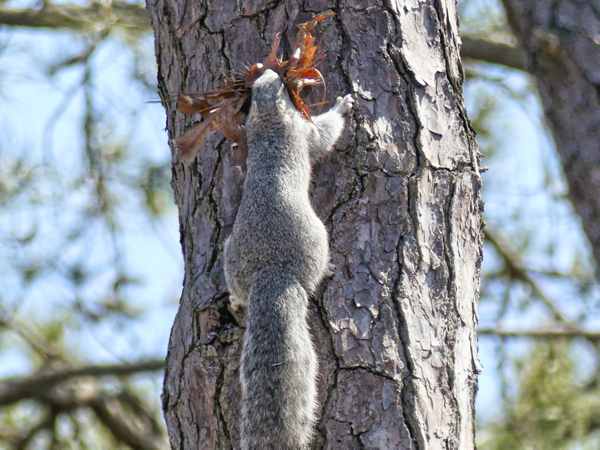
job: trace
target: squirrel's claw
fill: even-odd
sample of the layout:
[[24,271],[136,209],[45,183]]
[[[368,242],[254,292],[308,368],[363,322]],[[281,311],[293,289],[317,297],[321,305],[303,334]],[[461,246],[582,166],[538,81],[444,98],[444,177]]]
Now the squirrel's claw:
[[327,267],[325,271],[325,275],[326,277],[330,277],[334,276],[336,268],[335,264],[331,262],[328,262]]
[[347,94],[346,96],[342,97],[338,97],[335,104],[332,109],[339,111],[342,115],[349,111],[352,107],[354,103],[354,99],[353,99],[351,94]]

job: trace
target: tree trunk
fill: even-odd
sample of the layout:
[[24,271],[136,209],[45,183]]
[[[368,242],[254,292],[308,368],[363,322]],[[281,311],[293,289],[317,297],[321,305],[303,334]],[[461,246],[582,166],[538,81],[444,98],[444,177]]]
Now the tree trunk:
[[503,0],[511,28],[528,55],[530,70],[536,78],[547,122],[552,132],[569,187],[569,197],[576,211],[581,218],[583,228],[591,244],[594,258],[600,272],[600,40],[600,2],[584,0]]
[[[368,2],[350,1],[338,9],[332,0],[272,2],[255,0],[221,1],[148,0],[148,7],[155,32],[159,85],[167,110],[169,138],[175,138],[191,126],[168,99],[181,92],[205,91],[223,82],[225,72],[264,60],[278,32],[282,32],[280,51],[288,53],[298,30],[294,26],[332,8],[338,14],[318,24],[314,34],[327,51],[327,57],[319,67],[327,83],[327,101],[352,91],[358,102],[336,151],[314,169],[313,205],[329,230],[335,277],[327,279],[311,304],[310,321],[319,359],[319,421],[314,448],[474,448],[474,398],[478,368],[475,312],[482,254],[480,182],[477,150],[461,98],[462,76],[455,2]],[[243,161],[218,133],[214,133],[191,166],[174,162],[172,184],[179,209],[181,240],[185,262],[184,287],[169,346],[163,403],[172,448],[234,448],[239,446],[240,385],[238,379],[243,330],[228,310],[228,296],[222,268],[222,244],[232,229],[243,181]]]

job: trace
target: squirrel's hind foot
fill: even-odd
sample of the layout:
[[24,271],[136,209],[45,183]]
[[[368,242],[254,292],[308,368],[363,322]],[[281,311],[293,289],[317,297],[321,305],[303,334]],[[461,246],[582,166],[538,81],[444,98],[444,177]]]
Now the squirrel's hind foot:
[[237,312],[238,311],[243,307],[245,307],[244,308],[248,306],[248,302],[249,301],[241,300],[237,297],[236,297],[232,294],[230,294],[229,297],[230,304],[232,309]]
[[330,262],[328,262],[327,265],[325,272],[325,277],[333,277],[335,274],[336,266],[334,263]]

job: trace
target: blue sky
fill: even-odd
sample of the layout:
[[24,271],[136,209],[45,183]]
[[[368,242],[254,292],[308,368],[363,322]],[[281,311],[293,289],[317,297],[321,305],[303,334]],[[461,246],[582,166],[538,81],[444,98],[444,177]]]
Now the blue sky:
[[[57,115],[57,109],[69,91],[81,81],[82,67],[66,68],[50,84],[41,72],[39,61],[47,63],[78,52],[82,45],[81,39],[69,32],[34,31],[0,32],[0,42],[9,42],[8,50],[1,56],[3,69],[0,77],[2,138],[0,142],[0,158],[26,154],[30,164],[49,162],[56,170],[60,182],[39,182],[40,198],[51,196],[54,190],[64,190],[81,170],[83,137],[80,123],[84,110],[84,93],[80,88],[73,96],[51,130],[48,125]],[[182,262],[176,209],[170,196],[167,212],[159,219],[150,220],[144,213],[141,200],[123,188],[119,218],[122,228],[121,239],[125,263],[145,283],[128,287],[127,297],[146,311],[141,319],[125,330],[116,331],[112,325],[93,327],[74,337],[82,354],[97,362],[164,356],[182,282]],[[141,158],[158,163],[170,160],[162,105],[148,102],[158,97],[138,88],[129,79],[131,68],[131,53],[119,43],[110,41],[102,45],[92,61],[97,89],[99,109],[108,109],[116,124],[112,135],[124,139],[133,121],[135,132],[129,143],[130,148],[143,154]],[[67,227],[79,218],[75,213],[89,197],[84,185],[81,190],[65,198],[65,204],[44,206],[3,215],[4,231],[34,227],[42,237],[29,254],[52,252],[61,240],[61,227]],[[23,302],[18,312],[24,317],[35,315],[42,320],[69,306],[73,294],[68,283],[58,278],[53,280],[41,279],[28,289],[25,298],[11,299],[11,292],[5,292],[4,303]],[[62,256],[66,260],[87,254],[90,265],[105,264],[110,255],[110,239],[100,225],[91,225],[88,231],[90,238],[83,248],[72,248]],[[26,371],[25,359],[13,356],[0,364],[0,377]],[[22,295],[15,275],[4,269],[4,286],[12,286],[16,295]],[[134,174],[139,170],[137,158],[130,158],[126,170]],[[152,51],[152,42],[150,38],[144,43],[146,50]]]

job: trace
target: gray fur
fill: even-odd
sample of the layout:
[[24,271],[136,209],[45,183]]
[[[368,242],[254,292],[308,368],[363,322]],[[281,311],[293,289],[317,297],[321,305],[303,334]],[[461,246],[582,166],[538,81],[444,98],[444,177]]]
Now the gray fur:
[[225,273],[233,307],[247,306],[247,325],[242,356],[241,377],[243,391],[241,433],[243,449],[307,449],[311,442],[316,415],[316,391],[317,357],[311,341],[307,319],[308,299],[328,272],[329,251],[326,229],[313,210],[308,194],[312,163],[332,149],[344,126],[343,114],[351,108],[353,101],[350,95],[340,98],[329,112],[315,117],[312,124],[293,107],[285,87],[275,72],[268,70],[253,84],[251,108],[246,123],[248,148],[247,171],[241,203],[232,233],[225,245]]

